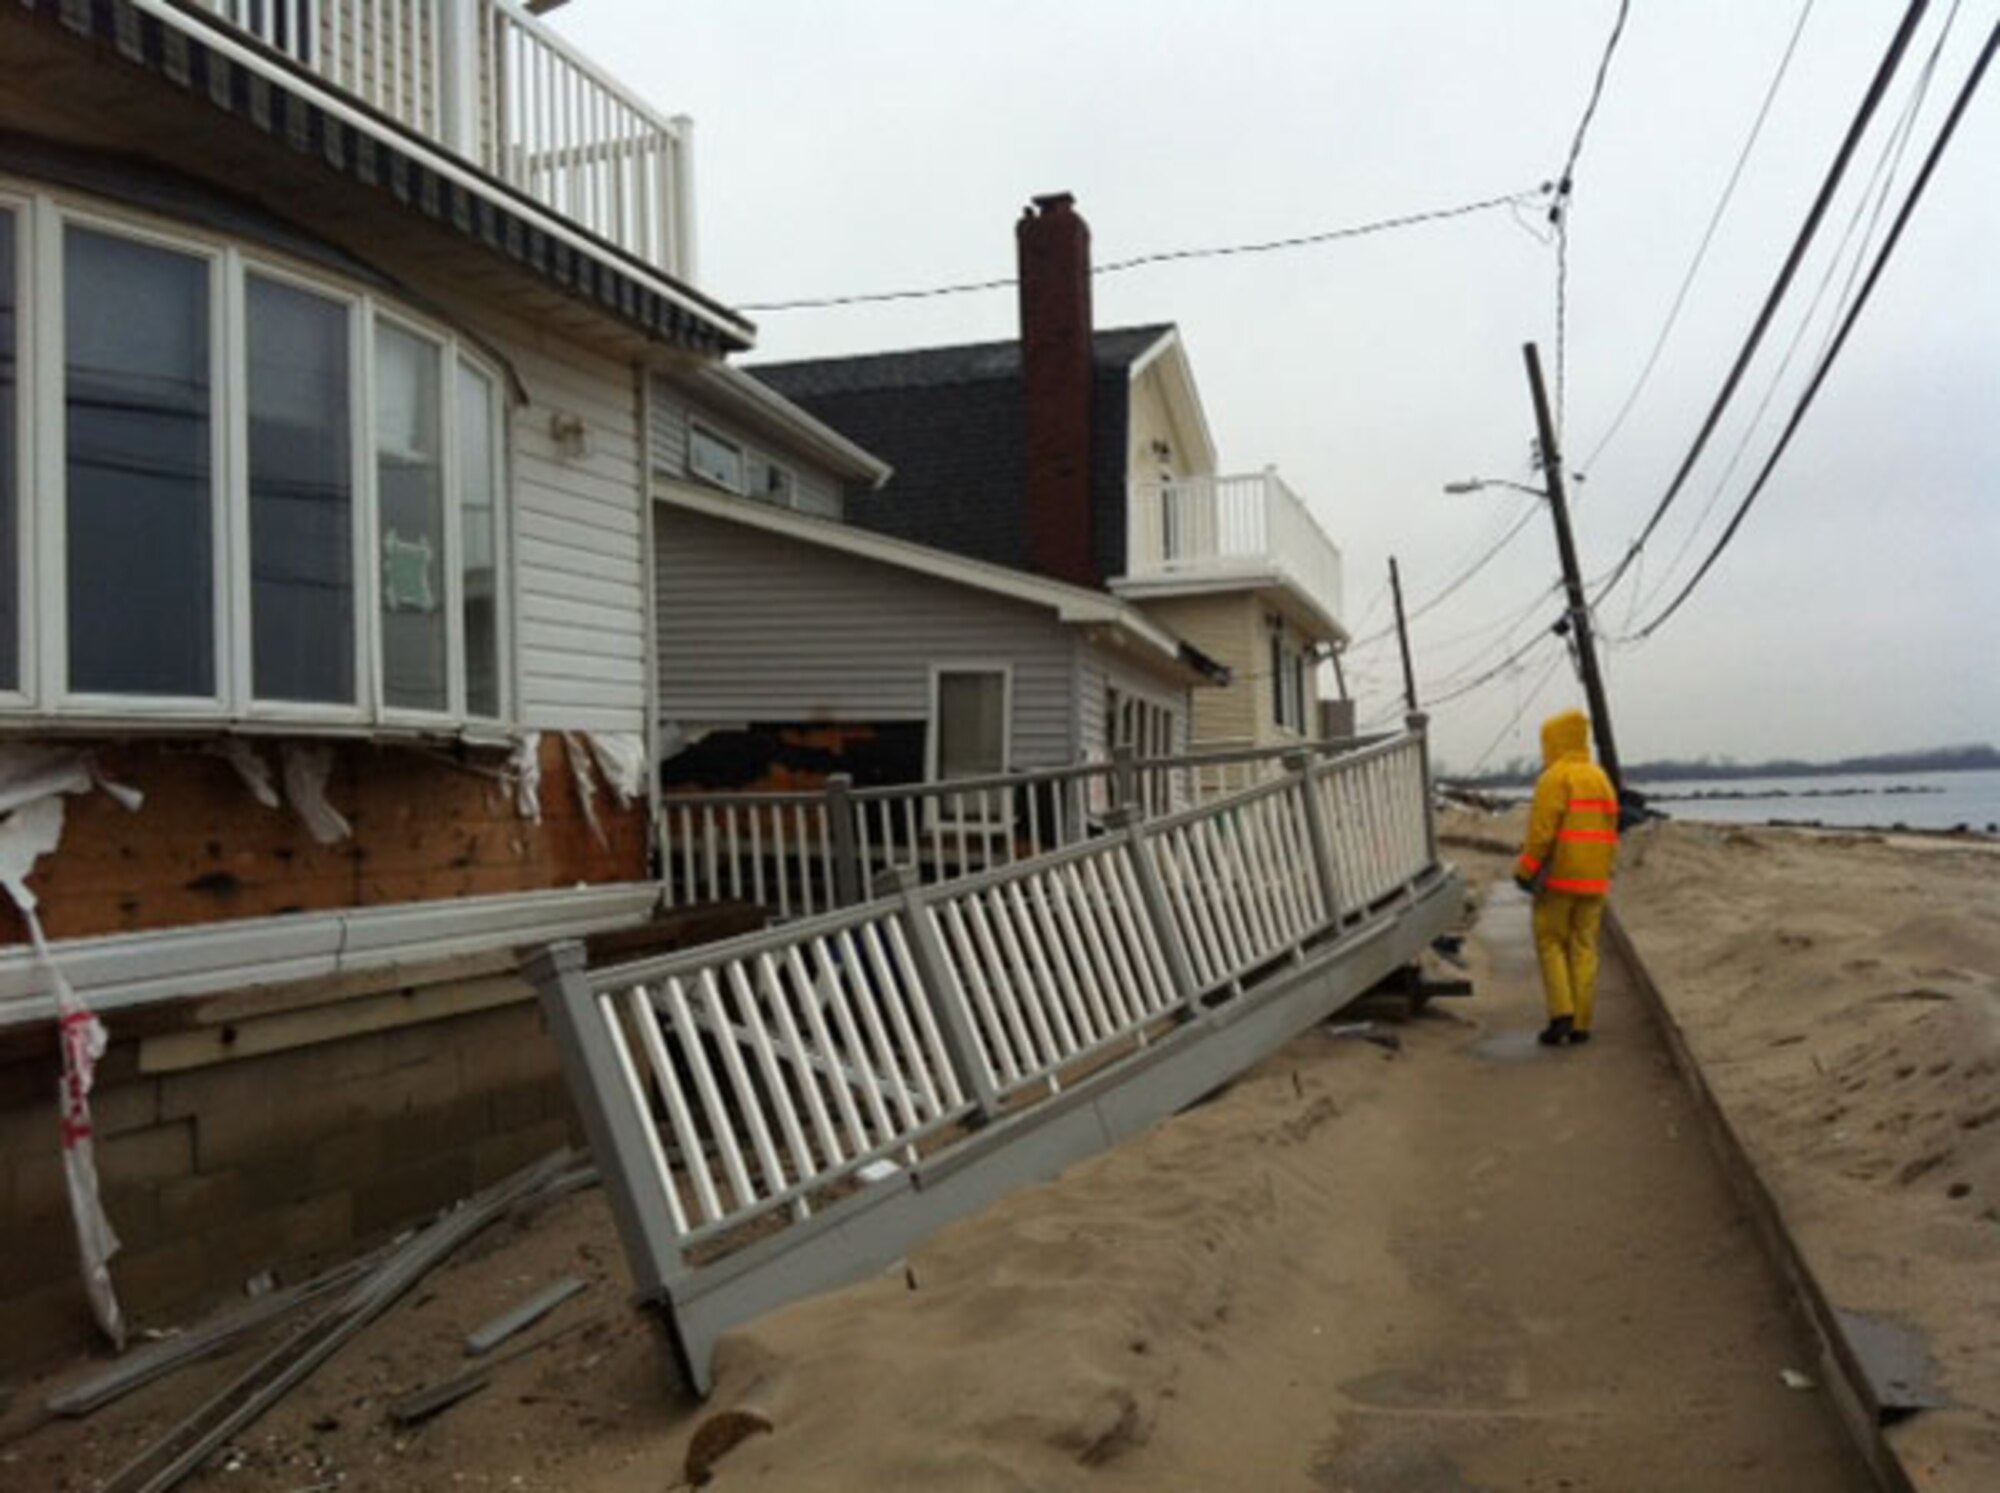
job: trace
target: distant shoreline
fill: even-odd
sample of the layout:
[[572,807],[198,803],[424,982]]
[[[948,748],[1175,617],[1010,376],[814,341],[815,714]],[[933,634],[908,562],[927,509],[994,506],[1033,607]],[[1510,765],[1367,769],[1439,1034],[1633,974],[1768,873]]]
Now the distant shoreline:
[[[1818,778],[1844,776],[1886,777],[2000,770],[2000,749],[1979,745],[1906,753],[1863,756],[1819,763],[1779,760],[1748,764],[1668,760],[1624,765],[1622,776],[1626,782],[1665,785],[1683,782],[1728,782],[1772,778]],[[1483,790],[1523,787],[1533,784],[1540,768],[1522,765],[1497,773],[1468,776],[1440,773],[1440,778],[1465,788]],[[1918,791],[1884,787],[1874,792]]]

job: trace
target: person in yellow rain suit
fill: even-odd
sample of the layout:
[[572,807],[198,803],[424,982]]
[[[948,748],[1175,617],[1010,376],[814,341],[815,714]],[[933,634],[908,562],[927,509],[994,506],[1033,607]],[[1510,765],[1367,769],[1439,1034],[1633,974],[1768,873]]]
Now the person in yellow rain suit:
[[1611,778],[1590,758],[1590,720],[1574,709],[1551,718],[1541,727],[1545,768],[1537,783],[1526,839],[1515,870],[1515,881],[1534,896],[1533,924],[1549,1023],[1538,1039],[1549,1046],[1590,1040],[1599,960],[1598,944],[1618,850],[1619,808]]

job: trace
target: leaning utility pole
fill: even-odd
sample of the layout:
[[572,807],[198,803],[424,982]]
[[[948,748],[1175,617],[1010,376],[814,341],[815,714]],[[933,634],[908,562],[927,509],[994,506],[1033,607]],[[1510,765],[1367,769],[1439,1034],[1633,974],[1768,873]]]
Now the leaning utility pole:
[[1573,634],[1599,758],[1623,802],[1625,793],[1608,706],[1594,648],[1590,617],[1571,529],[1565,495],[1562,460],[1549,409],[1537,348],[1531,341],[1523,349],[1537,425],[1546,492],[1556,531],[1568,607],[1567,618]]
[[1407,711],[1413,715],[1419,709],[1415,676],[1413,669],[1407,624],[1405,616],[1397,559],[1391,555],[1389,562],[1390,578],[1394,604],[1396,629],[1399,642]]

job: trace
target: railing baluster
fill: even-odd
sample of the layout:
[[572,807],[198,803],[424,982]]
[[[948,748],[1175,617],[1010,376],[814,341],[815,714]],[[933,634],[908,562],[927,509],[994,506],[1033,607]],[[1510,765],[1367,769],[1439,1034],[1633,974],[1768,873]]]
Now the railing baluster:
[[[694,1019],[680,980],[670,978],[663,984],[669,1010],[685,1063],[693,1078],[708,1127],[722,1158],[724,1174],[736,1199],[735,1208],[744,1209],[754,1206],[755,1196],[729,1114],[721,1098],[698,1024]],[[718,1034],[718,1045],[726,1044],[727,1038]],[[717,1205],[717,1218],[725,1211]]]
[[[836,1045],[828,1028],[820,990],[806,966],[799,946],[795,944],[786,950],[786,967],[790,973],[812,1037],[826,1064],[825,1078],[849,1135],[853,1154],[859,1154],[870,1149],[872,1144],[869,1132],[854,1098],[854,1085],[846,1078],[843,1050],[851,1050],[854,1044],[844,1028],[842,1044]],[[822,947],[815,943],[815,957],[825,962]],[[883,1134],[887,1131],[886,1116],[881,1116]],[[840,1012],[835,1011],[835,1024],[840,1025]],[[829,997],[823,1003],[830,1007],[833,1003]]]
[[[758,978],[775,1016],[793,1077],[793,1086],[802,1094],[819,1148],[820,1161],[809,1161],[802,1169],[806,1175],[847,1159],[820,1090],[821,1079],[812,1062],[812,1052],[801,1037],[780,970],[770,952],[758,955]],[[818,1050],[828,1053],[830,1045],[822,1040]]]

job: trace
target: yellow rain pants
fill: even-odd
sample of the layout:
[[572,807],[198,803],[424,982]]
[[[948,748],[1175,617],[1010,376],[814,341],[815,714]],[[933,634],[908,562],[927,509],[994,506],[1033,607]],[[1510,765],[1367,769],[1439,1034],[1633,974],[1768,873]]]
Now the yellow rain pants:
[[1575,1031],[1589,1032],[1592,1022],[1599,965],[1599,937],[1607,899],[1599,896],[1544,891],[1536,897],[1533,910],[1533,928],[1549,1019],[1572,1018]]

